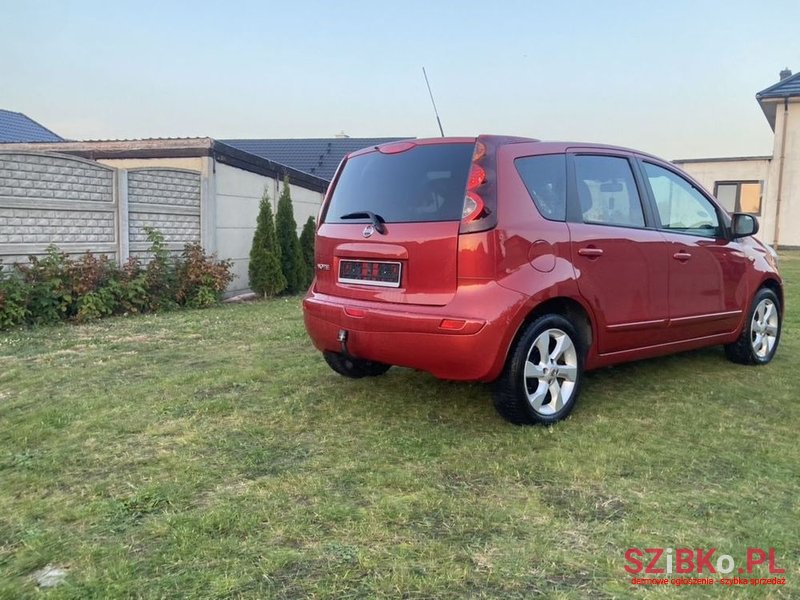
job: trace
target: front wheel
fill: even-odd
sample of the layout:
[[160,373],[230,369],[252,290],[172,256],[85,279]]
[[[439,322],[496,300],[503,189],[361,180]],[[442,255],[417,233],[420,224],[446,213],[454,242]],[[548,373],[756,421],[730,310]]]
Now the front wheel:
[[343,376],[356,379],[366,377],[383,375],[392,366],[387,364],[350,357],[337,352],[325,351],[323,355],[326,362],[333,370]]
[[502,375],[496,382],[493,395],[495,406],[502,417],[515,424],[551,424],[568,416],[577,401],[583,376],[583,363],[584,351],[582,342],[572,324],[561,315],[545,315],[528,324],[512,348]]
[[780,338],[782,322],[780,303],[778,297],[771,289],[761,288],[754,298],[746,321],[739,339],[735,342],[725,346],[726,355],[731,361],[742,364],[752,364],[759,365],[769,363],[776,352]]

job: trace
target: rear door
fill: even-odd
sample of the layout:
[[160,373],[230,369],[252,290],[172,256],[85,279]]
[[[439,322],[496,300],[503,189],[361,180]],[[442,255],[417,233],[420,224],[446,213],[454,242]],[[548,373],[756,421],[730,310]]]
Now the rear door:
[[727,240],[722,211],[690,181],[670,167],[645,159],[640,162],[664,237],[669,245],[669,318],[668,341],[678,341],[730,332],[737,327],[748,298],[747,279],[747,259],[738,241]]
[[663,342],[668,316],[668,269],[664,237],[655,229],[649,204],[642,202],[642,183],[638,178],[632,158],[622,153],[591,151],[587,152],[573,151],[568,154],[569,179],[573,182],[568,201],[568,215],[572,259],[580,292],[593,309],[598,328],[598,352],[604,354],[657,344]]
[[446,305],[456,291],[458,237],[466,186],[475,140],[464,139],[455,141],[402,142],[359,153],[348,158],[343,165],[326,202],[316,240],[316,291],[355,299],[427,305]]

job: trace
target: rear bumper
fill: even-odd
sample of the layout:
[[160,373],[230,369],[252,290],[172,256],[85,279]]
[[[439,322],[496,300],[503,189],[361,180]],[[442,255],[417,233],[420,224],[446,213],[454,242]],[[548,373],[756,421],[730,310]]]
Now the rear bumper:
[[344,328],[348,333],[348,350],[354,357],[427,371],[439,378],[454,380],[490,381],[499,376],[517,325],[516,316],[524,302],[522,295],[491,282],[462,286],[448,305],[439,307],[360,301],[310,291],[303,302],[305,326],[316,348],[322,351],[341,351],[337,333]]

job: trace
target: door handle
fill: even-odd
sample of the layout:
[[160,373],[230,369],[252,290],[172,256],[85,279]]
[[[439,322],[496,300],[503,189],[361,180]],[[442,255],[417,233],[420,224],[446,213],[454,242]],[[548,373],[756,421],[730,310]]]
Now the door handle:
[[587,248],[582,248],[578,250],[578,254],[582,256],[590,257],[591,258],[595,258],[599,257],[603,255],[603,250],[599,248],[589,247],[585,247]]
[[673,254],[673,258],[682,262],[686,262],[687,261],[691,258],[691,254],[687,252],[675,252],[677,253]]

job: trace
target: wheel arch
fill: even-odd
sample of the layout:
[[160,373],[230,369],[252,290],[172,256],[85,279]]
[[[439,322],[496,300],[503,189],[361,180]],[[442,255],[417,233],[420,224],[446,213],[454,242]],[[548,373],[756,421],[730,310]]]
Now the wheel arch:
[[527,308],[527,312],[517,327],[515,332],[504,352],[503,363],[508,359],[508,354],[529,323],[546,314],[557,314],[565,317],[575,326],[583,344],[586,358],[588,358],[596,338],[595,325],[588,308],[574,298],[566,296],[559,296],[544,300],[532,306]]
[[[784,310],[784,302],[783,287],[781,283],[777,280],[773,278],[769,277],[762,281],[758,288],[758,289],[765,288],[769,289],[775,293],[778,298],[780,305],[780,309],[782,313]],[[756,289],[756,294],[758,291]]]

